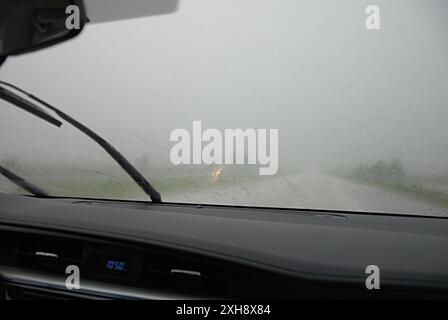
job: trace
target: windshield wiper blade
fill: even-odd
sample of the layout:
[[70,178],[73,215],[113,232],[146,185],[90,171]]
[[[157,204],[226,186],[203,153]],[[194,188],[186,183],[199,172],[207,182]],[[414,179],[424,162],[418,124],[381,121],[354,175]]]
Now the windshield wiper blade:
[[48,113],[41,108],[10,91],[4,88],[0,87],[0,98],[36,116],[58,127],[62,126],[62,122],[53,117]]
[[0,165],[0,173],[4,176],[9,180],[18,186],[36,196],[44,197],[48,197],[49,196],[46,192],[27,181],[18,175],[14,173],[8,169]]
[[60,117],[69,123],[92,139],[104,149],[122,168],[151,199],[155,203],[161,203],[161,195],[137,169],[114,147],[108,142],[93,131],[57,108],[26,91],[4,81],[0,81],[0,84],[10,87],[23,94],[54,112]]

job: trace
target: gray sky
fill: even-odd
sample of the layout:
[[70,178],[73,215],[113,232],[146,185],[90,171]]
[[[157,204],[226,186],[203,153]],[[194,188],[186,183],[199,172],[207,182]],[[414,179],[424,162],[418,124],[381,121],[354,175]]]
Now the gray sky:
[[[80,37],[62,45],[36,53],[9,59],[0,70],[0,79],[12,82],[60,107],[103,135],[133,160],[147,154],[153,167],[161,171],[169,168],[170,132],[178,127],[191,130],[192,120],[201,120],[205,128],[279,128],[279,170],[301,170],[306,167],[333,168],[355,165],[363,161],[401,159],[408,169],[419,172],[448,173],[448,87],[447,0],[395,0],[391,1],[329,0],[308,1],[286,0],[182,0],[176,14],[108,23],[88,25]],[[107,158],[96,146],[67,126],[59,130],[0,101],[0,148],[2,157],[12,155],[23,158],[46,161],[53,156],[66,163],[99,163]],[[379,5],[381,12],[381,31],[368,31],[365,27],[365,7],[369,4]]]

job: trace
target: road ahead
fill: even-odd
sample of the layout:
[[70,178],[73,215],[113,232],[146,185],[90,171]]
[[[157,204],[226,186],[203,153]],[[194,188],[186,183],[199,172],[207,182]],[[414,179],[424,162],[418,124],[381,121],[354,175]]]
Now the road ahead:
[[248,184],[229,186],[217,186],[205,190],[188,193],[167,194],[163,199],[167,201],[203,203],[253,205],[262,206],[306,208],[346,210],[353,211],[386,212],[406,214],[443,215],[448,217],[448,209],[413,199],[408,196],[377,188],[360,184],[322,172],[313,170],[294,175],[273,177],[272,179],[266,179],[256,180]]

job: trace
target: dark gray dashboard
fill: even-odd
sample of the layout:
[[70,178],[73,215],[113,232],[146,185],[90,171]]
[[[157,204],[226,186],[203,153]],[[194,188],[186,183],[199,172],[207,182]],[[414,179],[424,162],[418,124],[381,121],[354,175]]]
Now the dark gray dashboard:
[[448,290],[448,219],[420,217],[321,211],[173,204],[159,204],[81,199],[58,199],[36,198],[0,193],[0,230],[9,227],[21,227],[30,230],[56,231],[65,234],[73,234],[112,240],[118,243],[125,242],[178,250],[249,267],[274,275],[287,277],[291,281],[340,285],[365,290],[366,269],[367,265],[376,265],[380,268],[382,289],[393,288],[419,290]]

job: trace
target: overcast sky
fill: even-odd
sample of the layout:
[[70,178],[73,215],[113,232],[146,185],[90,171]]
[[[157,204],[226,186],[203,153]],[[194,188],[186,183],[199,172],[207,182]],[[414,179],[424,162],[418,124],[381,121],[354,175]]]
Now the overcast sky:
[[[156,169],[169,168],[170,132],[177,128],[191,129],[193,120],[201,120],[204,128],[279,128],[279,170],[302,170],[307,167],[334,168],[355,165],[364,161],[400,159],[410,171],[448,173],[448,18],[448,2],[444,0],[395,0],[391,1],[329,0],[182,0],[176,14],[114,22],[88,25],[80,37],[62,45],[35,53],[8,59],[0,70],[0,79],[10,81],[58,106],[100,133],[133,160],[145,154]],[[58,161],[95,163],[107,158],[96,146],[67,126],[57,129],[0,101],[0,157],[16,156],[37,161],[58,157]],[[377,4],[381,11],[381,30],[369,31],[365,28],[365,9],[368,4]]]

